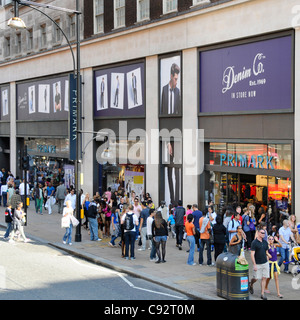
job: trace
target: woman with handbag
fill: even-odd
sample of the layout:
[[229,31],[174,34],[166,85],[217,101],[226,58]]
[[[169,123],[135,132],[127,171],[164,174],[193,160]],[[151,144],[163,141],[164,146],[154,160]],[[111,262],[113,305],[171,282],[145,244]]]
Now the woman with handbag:
[[66,244],[72,245],[72,237],[73,221],[71,220],[75,219],[74,221],[78,220],[74,217],[73,216],[73,210],[70,199],[69,201],[68,199],[66,202],[66,207],[64,207],[63,212],[62,223],[62,227],[67,229],[66,230],[65,234],[63,237],[63,243]]
[[243,244],[244,240],[242,232],[243,231],[241,226],[238,226],[236,235],[233,236],[229,244],[229,252],[230,252],[239,256],[241,251],[241,250],[244,246]]
[[26,215],[22,210],[23,203],[21,202],[19,203],[18,203],[14,212],[13,223],[14,223],[14,227],[12,232],[11,233],[9,242],[12,243],[14,243],[14,238],[16,231],[20,231],[19,232],[23,239],[25,243],[30,241],[30,239],[26,238],[24,231],[24,227],[26,220]]

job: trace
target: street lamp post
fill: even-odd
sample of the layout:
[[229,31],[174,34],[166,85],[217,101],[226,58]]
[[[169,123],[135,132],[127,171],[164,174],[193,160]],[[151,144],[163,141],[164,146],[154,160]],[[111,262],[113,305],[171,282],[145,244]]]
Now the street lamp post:
[[[81,220],[80,213],[80,168],[79,168],[81,156],[81,87],[80,64],[80,22],[79,17],[81,13],[79,10],[79,0],[76,0],[76,10],[53,6],[48,4],[39,3],[30,1],[13,0],[14,2],[14,14],[15,16],[8,21],[8,26],[17,29],[25,29],[26,27],[24,22],[19,16],[19,5],[23,5],[31,8],[39,12],[44,15],[52,21],[58,28],[64,36],[69,46],[72,55],[74,76],[76,77],[76,109],[77,119],[76,124],[77,128],[76,133],[76,148],[75,171],[75,178],[76,200],[76,216],[79,221]],[[76,14],[76,61],[74,54],[72,46],[68,38],[65,33],[59,25],[49,16],[44,12],[35,7],[40,7],[55,10],[61,11],[69,13]],[[75,242],[81,242],[81,223],[76,227]]]

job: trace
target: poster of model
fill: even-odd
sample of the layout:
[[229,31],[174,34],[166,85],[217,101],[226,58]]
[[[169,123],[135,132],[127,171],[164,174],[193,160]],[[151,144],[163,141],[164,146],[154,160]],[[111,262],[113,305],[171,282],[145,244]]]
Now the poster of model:
[[175,56],[163,58],[160,59],[160,115],[181,115],[181,90],[181,55],[175,55]]
[[97,97],[97,110],[109,109],[108,108],[108,89],[107,76],[106,74],[96,78]]
[[42,84],[40,85],[39,86],[39,101],[38,112],[43,113],[50,113],[50,85]]
[[8,109],[8,89],[4,89],[6,90],[2,90],[2,115],[3,117],[7,116],[9,112]]
[[65,80],[65,91],[64,106],[64,111],[70,112],[69,111],[69,80]]
[[142,95],[141,74],[141,70],[142,69],[138,68],[134,70],[131,70],[133,71],[127,73],[127,87],[128,105],[128,109],[131,109],[142,105],[143,101]]
[[28,102],[29,110],[29,114],[35,113],[36,112],[36,108],[35,91],[35,86],[30,86],[28,89]]
[[139,197],[140,200],[144,193],[144,172],[140,172],[130,171],[125,170],[125,192],[130,195],[133,190],[138,198]]
[[95,71],[94,76],[94,117],[141,117],[145,116],[145,103],[144,99],[145,95],[144,93],[145,87],[144,78],[145,80],[145,66],[143,62],[133,63],[134,64],[116,66]]
[[124,74],[122,73],[112,73],[111,76],[111,108],[124,109]]
[[62,111],[61,96],[61,83],[60,81],[53,83],[53,108],[54,112]]
[[181,141],[162,141],[162,157],[161,162],[163,167],[163,171],[164,179],[163,177],[164,185],[164,199],[161,199],[165,201],[167,205],[171,204],[176,205],[181,198],[182,183],[181,178],[182,180],[182,145]]

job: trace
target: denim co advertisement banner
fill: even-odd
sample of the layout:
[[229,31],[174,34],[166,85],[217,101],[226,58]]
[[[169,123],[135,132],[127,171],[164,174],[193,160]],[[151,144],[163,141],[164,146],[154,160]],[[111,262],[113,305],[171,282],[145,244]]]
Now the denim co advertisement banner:
[[144,82],[145,76],[144,63],[136,63],[134,64],[126,65],[95,71],[94,110],[94,117],[126,117],[145,116],[145,111],[144,94],[145,86]]
[[17,84],[17,120],[68,120],[69,108],[69,80],[68,75],[64,77],[52,78],[46,79]]
[[200,113],[240,112],[243,111],[250,112],[272,110],[292,110],[292,35],[282,37],[218,49],[200,52]]

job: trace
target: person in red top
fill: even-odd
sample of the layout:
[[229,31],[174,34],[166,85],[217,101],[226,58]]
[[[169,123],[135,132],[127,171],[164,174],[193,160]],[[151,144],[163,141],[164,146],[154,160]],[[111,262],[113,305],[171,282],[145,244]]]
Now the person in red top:
[[[237,206],[236,208],[236,212],[240,215],[239,217],[240,225],[242,225],[243,218],[242,217],[241,210],[241,206]],[[232,215],[231,220],[234,219],[234,215]]]
[[189,244],[190,248],[189,250],[189,254],[187,262],[188,265],[196,265],[196,263],[194,261],[195,242],[195,236],[194,238],[195,232],[195,227],[193,223],[194,219],[193,215],[192,214],[188,214],[186,223],[185,224],[185,228],[187,235],[187,240]]
[[199,259],[199,263],[201,267],[203,264],[203,253],[205,244],[206,244],[207,252],[207,266],[211,266],[215,265],[212,262],[211,256],[211,252],[210,233],[209,232],[211,229],[209,218],[205,216],[204,216],[199,219],[200,235],[201,242],[200,244]]

